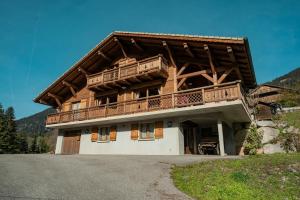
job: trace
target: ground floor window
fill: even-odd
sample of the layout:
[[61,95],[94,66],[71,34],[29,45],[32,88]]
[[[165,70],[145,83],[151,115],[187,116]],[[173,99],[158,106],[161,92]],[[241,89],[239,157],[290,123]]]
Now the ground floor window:
[[99,129],[99,133],[98,131],[99,135],[98,140],[101,141],[109,141],[110,128],[108,127],[102,127],[100,128]]
[[140,131],[139,138],[142,139],[154,139],[154,123],[141,123],[139,127]]

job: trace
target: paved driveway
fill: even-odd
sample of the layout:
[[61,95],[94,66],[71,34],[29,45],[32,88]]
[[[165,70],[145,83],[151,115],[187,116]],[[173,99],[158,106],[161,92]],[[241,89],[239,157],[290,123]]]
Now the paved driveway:
[[95,155],[83,155],[65,156],[42,154],[44,155],[0,155],[0,199],[80,199],[84,200],[91,199],[114,199],[112,200],[120,199],[124,200],[129,199],[136,199],[140,200],[145,199],[189,199],[186,195],[182,193],[173,186],[169,175],[171,164],[184,165],[210,159],[217,159],[221,157],[189,156],[139,156]]

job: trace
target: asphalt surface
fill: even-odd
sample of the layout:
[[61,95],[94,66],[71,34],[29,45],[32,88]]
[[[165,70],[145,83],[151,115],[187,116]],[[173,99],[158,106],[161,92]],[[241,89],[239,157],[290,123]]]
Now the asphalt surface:
[[147,156],[101,155],[79,155],[65,156],[44,154],[42,155],[0,155],[0,199],[60,199],[85,200],[92,199],[115,200],[120,199],[120,200],[165,199],[178,200],[190,198],[174,187],[170,178],[170,169],[172,165],[185,165],[212,159],[218,159],[221,157],[213,156],[199,156],[195,155],[175,156]]

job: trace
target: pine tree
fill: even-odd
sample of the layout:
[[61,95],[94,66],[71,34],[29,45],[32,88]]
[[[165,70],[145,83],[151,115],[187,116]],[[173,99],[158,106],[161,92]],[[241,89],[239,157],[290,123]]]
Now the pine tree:
[[0,104],[0,153],[5,153],[7,152],[8,144],[8,139],[7,135],[8,136],[5,131],[6,130],[5,125],[5,117],[4,110],[1,103]]
[[14,109],[11,107],[9,107],[5,112],[5,132],[8,136],[8,152],[11,153],[19,153],[18,146],[16,139],[16,124],[15,120]]
[[35,134],[30,148],[30,152],[33,153],[37,153],[38,152],[37,137]]

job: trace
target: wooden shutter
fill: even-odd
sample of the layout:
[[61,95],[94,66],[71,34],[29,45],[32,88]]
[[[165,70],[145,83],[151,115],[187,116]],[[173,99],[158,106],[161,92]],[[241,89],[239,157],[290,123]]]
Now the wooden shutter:
[[80,109],[86,108],[87,103],[87,99],[82,99],[80,102]]
[[63,104],[63,112],[66,112],[71,110],[71,103],[67,102]]
[[98,139],[98,129],[99,128],[95,127],[93,129],[92,127],[91,136],[91,140],[92,142],[96,142]]
[[138,138],[138,124],[131,124],[131,139],[133,140],[137,140]]
[[115,126],[111,126],[113,127],[110,127],[110,141],[116,141],[116,139],[117,131]]
[[163,121],[156,121],[155,124],[155,139],[158,139],[163,138]]

